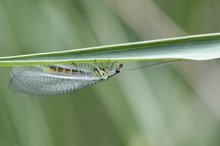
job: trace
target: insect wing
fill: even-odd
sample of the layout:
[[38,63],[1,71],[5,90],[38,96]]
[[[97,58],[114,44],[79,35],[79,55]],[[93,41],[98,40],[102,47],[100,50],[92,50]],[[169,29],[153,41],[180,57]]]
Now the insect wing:
[[44,69],[48,67],[46,66],[42,66],[38,65],[40,66],[16,66],[12,68],[10,86],[15,90],[24,94],[25,94],[33,96],[51,96],[69,92],[78,89],[86,87],[100,81],[100,78],[91,76],[91,73],[81,74],[71,74],[61,73],[63,72],[50,74],[44,72]]

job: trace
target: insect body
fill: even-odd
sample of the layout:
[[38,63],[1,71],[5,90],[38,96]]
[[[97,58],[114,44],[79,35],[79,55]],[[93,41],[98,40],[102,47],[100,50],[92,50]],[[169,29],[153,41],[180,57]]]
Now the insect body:
[[12,68],[10,86],[17,91],[27,95],[38,96],[49,96],[58,95],[64,93],[70,92],[74,90],[86,87],[96,83],[100,81],[106,80],[110,77],[116,74],[121,72],[123,64],[121,64],[115,67],[113,62],[111,65],[105,66],[98,64],[86,63],[81,64],[76,64],[78,65],[72,64],[46,65],[22,66],[15,66]]

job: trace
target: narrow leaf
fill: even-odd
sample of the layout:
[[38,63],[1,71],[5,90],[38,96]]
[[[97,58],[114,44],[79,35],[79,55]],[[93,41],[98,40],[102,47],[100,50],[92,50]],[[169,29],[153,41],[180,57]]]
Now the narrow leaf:
[[214,33],[210,34],[196,35],[191,36],[172,38],[156,40],[130,43],[104,46],[79,49],[64,51],[46,53],[42,53],[23,55],[18,56],[0,57],[0,66],[20,65],[41,64],[51,64],[64,63],[79,62],[102,61],[127,61],[136,60],[134,61],[143,60],[161,60],[170,59],[193,60],[204,60],[215,59],[220,57],[220,33]]

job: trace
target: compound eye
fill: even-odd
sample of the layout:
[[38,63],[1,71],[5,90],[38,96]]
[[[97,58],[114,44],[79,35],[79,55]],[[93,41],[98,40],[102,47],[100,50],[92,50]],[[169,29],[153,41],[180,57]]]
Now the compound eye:
[[120,73],[122,70],[123,64],[120,64],[116,69],[116,73]]

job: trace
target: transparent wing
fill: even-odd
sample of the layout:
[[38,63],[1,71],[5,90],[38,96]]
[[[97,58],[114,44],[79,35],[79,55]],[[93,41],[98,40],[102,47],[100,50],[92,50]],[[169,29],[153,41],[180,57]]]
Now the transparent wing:
[[16,66],[12,68],[10,84],[11,88],[21,93],[33,96],[51,96],[69,92],[78,89],[86,87],[91,85],[100,81],[100,78],[92,75],[91,72],[77,73],[73,74],[61,73],[56,73],[50,74],[46,73],[45,74],[43,70],[48,66],[42,66],[38,65],[40,66]]

